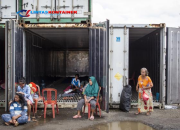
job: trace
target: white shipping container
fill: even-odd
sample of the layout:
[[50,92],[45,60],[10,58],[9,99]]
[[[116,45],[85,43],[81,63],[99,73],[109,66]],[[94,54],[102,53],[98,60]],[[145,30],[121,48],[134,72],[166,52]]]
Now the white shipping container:
[[[165,103],[165,83],[164,85],[165,79],[165,58],[166,52],[162,50],[166,48],[166,35],[164,35],[165,28],[166,28],[164,24],[152,25],[124,25],[114,24],[110,25],[109,34],[109,62],[110,66],[109,73],[110,77],[109,78],[109,102],[111,107],[115,107],[115,105],[119,105],[121,93],[123,88],[126,84],[130,84],[132,87],[132,103],[137,104],[138,94],[135,90],[138,77],[140,74],[140,69],[145,67],[149,70],[150,76],[154,84],[154,86],[152,89],[154,100],[156,102],[155,105],[160,106]],[[160,100],[156,101],[156,93],[160,93]],[[135,81],[135,82],[128,80],[132,77]]]

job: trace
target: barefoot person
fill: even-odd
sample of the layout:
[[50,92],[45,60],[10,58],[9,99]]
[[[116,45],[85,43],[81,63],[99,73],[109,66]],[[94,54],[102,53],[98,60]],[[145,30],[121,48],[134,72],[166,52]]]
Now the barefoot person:
[[76,73],[75,78],[72,79],[71,84],[71,88],[72,88],[74,93],[80,93],[80,85],[79,74],[77,74]]
[[4,114],[3,113],[2,118],[6,125],[14,124],[14,126],[18,126],[18,124],[28,123],[26,122],[28,122],[27,109],[27,104],[26,100],[25,100],[23,95],[19,93],[16,93],[14,100],[14,101],[11,102],[10,107],[10,114]]
[[90,120],[94,120],[94,114],[96,106],[96,97],[98,96],[99,88],[98,84],[95,78],[95,76],[94,78],[93,76],[89,78],[89,84],[87,84],[87,86],[84,92],[84,99],[82,99],[78,102],[77,107],[77,111],[78,111],[77,115],[73,116],[73,118],[81,118],[80,111],[81,113],[82,108],[86,102],[86,106],[89,102],[91,105],[91,111],[92,111],[91,115]]
[[[139,76],[136,88],[136,90],[139,94],[138,95],[138,113],[134,113],[137,115],[143,112],[146,112],[147,115],[150,115],[153,110],[153,99],[151,89],[153,86],[153,84],[149,76],[148,75],[148,70],[146,68],[142,68],[141,71],[141,75]],[[150,98],[146,101],[143,101],[143,90],[149,97]]]
[[21,78],[19,81],[19,86],[17,88],[17,93],[23,94],[26,101],[27,101],[28,111],[28,121],[31,121],[30,115],[31,113],[31,104],[33,103],[33,99],[30,93],[30,86],[26,84],[26,82],[24,78]]

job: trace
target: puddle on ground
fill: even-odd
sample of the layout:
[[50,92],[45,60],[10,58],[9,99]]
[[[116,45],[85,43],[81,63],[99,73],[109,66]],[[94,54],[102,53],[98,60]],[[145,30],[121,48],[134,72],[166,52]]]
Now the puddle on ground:
[[[86,130],[156,130],[152,128],[151,127],[139,122],[131,122],[127,121],[129,122],[115,122],[104,124],[95,125],[90,127],[86,128]],[[85,128],[81,129],[79,130],[84,130]]]

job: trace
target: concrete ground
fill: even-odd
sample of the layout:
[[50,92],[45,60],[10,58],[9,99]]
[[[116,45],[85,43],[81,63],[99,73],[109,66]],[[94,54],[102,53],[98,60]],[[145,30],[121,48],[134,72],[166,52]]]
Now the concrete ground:
[[[110,112],[108,113],[102,112],[102,117],[95,116],[95,120],[91,121],[87,119],[87,114],[80,119],[72,119],[72,116],[76,114],[76,109],[60,109],[60,114],[55,116],[57,117],[54,120],[52,117],[51,109],[48,109],[47,113],[47,117],[45,120],[43,117],[43,111],[42,109],[38,111],[37,118],[37,122],[31,122],[27,124],[18,126],[19,127],[9,126],[5,126],[3,123],[1,118],[0,121],[0,130],[7,129],[7,130],[11,129],[16,130],[63,130],[71,130],[86,129],[87,127],[91,127],[97,124],[102,124],[110,122],[119,121],[134,121],[141,122],[152,127],[153,128],[157,130],[170,130],[168,129],[175,130],[180,130],[180,109],[170,110],[164,110],[154,109],[154,111],[151,116],[147,116],[144,114],[138,115],[134,115],[137,109],[133,109],[128,113],[122,112],[117,109],[110,110]],[[2,108],[1,110],[0,108],[0,114],[4,113]]]

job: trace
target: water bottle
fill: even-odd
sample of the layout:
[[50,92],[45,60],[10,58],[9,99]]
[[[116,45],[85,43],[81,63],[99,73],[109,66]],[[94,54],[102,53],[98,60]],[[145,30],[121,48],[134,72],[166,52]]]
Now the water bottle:
[[159,101],[159,93],[156,93],[156,100]]

